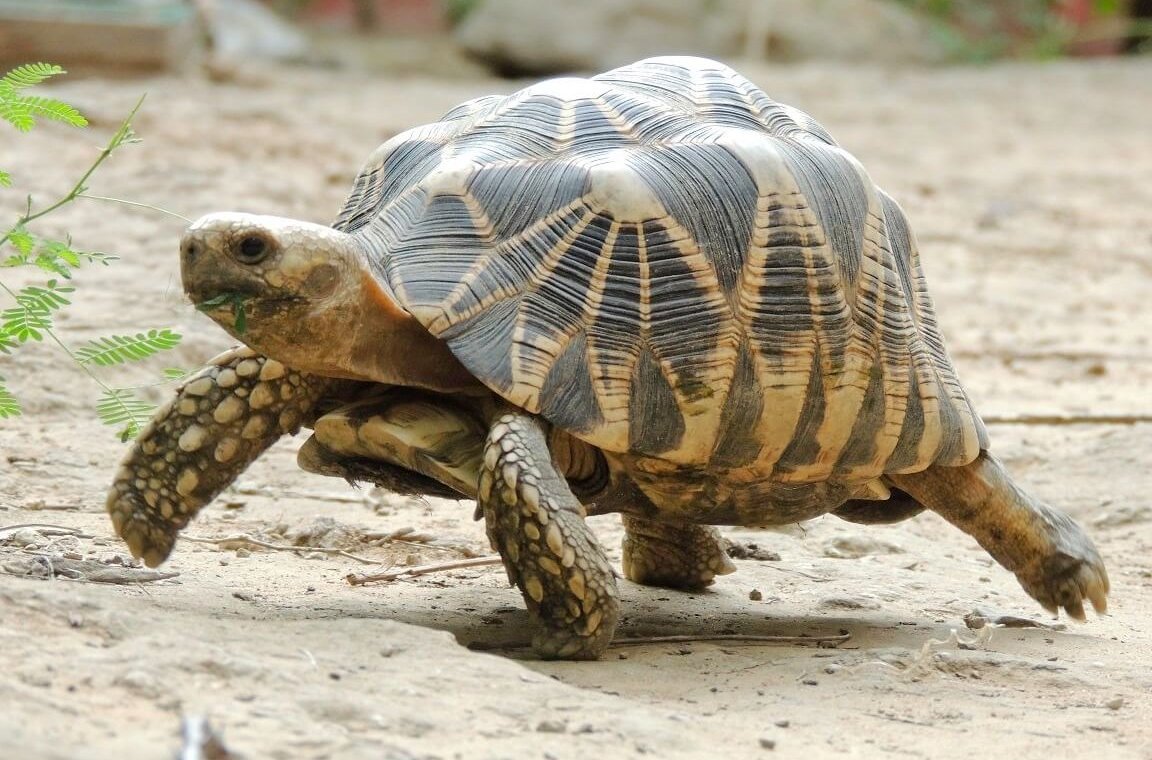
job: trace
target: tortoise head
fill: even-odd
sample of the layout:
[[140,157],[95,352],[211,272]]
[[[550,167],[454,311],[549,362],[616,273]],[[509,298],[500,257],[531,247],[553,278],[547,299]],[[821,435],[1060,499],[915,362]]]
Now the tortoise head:
[[183,288],[195,306],[248,346],[295,369],[325,376],[452,390],[477,385],[441,342],[426,332],[402,306],[369,265],[369,257],[355,237],[326,226],[277,217],[235,213],[216,213],[200,218],[187,229],[180,244]]
[[235,213],[216,213],[201,218],[188,228],[181,242],[181,271],[184,289],[194,305],[236,337],[265,354],[285,353],[274,349],[282,343],[310,346],[339,333],[334,319],[347,310],[361,268],[362,256],[349,236],[331,228],[290,219]]

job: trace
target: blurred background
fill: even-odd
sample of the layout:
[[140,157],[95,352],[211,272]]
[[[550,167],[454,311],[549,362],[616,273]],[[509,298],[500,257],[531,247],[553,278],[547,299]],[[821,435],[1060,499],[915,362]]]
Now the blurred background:
[[[748,757],[780,742],[782,756],[937,758],[977,741],[1015,759],[1082,755],[1148,759],[1152,730],[1147,661],[1152,644],[1152,467],[1152,63],[1147,0],[102,0],[0,0],[0,68],[39,60],[63,64],[69,73],[34,91],[75,105],[91,124],[86,130],[48,121],[25,135],[0,122],[0,167],[13,181],[0,191],[0,228],[65,196],[146,92],[132,125],[140,138],[101,166],[85,195],[32,225],[33,233],[121,259],[77,271],[72,308],[58,312],[57,331],[69,345],[163,326],[184,335],[180,345],[147,363],[110,368],[108,378],[157,404],[171,397],[173,386],[156,384],[161,367],[194,369],[233,341],[185,300],[180,281],[177,243],[191,218],[231,209],[331,224],[366,156],[383,141],[478,95],[513,92],[533,77],[602,70],[655,54],[695,54],[724,59],[775,99],[810,112],[904,208],[915,230],[941,327],[966,389],[990,426],[994,451],[1031,492],[1087,524],[1114,573],[1114,615],[1065,634],[1048,628],[999,634],[995,650],[928,652],[959,629],[974,605],[1031,618],[1039,611],[977,545],[933,516],[863,532],[838,520],[816,520],[790,536],[728,530],[728,536],[767,550],[706,594],[687,597],[621,584],[636,631],[771,633],[852,629],[860,650],[818,651],[802,647],[636,651],[601,667],[529,666],[583,689],[548,698],[520,672],[427,657],[390,643],[393,619],[450,630],[465,642],[522,635],[522,604],[497,571],[471,570],[377,588],[348,586],[343,557],[180,549],[171,565],[184,575],[175,584],[103,597],[72,582],[36,584],[0,574],[0,639],[8,656],[0,690],[0,758],[155,757],[174,747],[178,712],[210,715],[243,757],[535,757],[551,746],[559,757]],[[75,551],[128,564],[101,505],[124,446],[93,412],[102,390],[47,340],[0,357],[0,374],[26,413],[0,423],[0,513],[8,525],[65,521],[88,535]],[[195,523],[200,537],[247,533],[285,544],[319,518],[335,523],[322,544],[400,564],[425,564],[487,550],[487,539],[466,505],[353,493],[341,482],[298,473],[294,453],[304,436],[277,445]],[[402,526],[444,544],[363,544],[359,538]],[[0,285],[42,283],[49,273],[4,267],[8,246],[0,251]],[[614,561],[619,562],[619,520],[591,520]],[[842,540],[865,549],[857,562],[827,551]],[[540,733],[556,716],[573,719],[564,733]],[[10,543],[0,561],[28,553]]]
[[530,76],[605,69],[653,54],[678,53],[772,61],[831,61],[890,64],[918,64],[1132,54],[1148,51],[1152,20],[1152,0],[669,0],[232,0],[0,0],[0,64],[46,59],[90,73],[100,69],[123,72],[204,69],[218,74],[230,67],[267,59],[330,67],[356,67],[373,71],[471,77],[492,73],[503,76]]

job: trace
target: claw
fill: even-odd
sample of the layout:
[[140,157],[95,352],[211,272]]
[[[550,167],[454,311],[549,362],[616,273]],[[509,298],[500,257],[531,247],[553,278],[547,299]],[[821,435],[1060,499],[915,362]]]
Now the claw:
[[1099,615],[1103,615],[1107,614],[1108,608],[1107,602],[1108,582],[1106,576],[1104,580],[1103,588],[1097,587],[1089,591],[1089,599],[1095,611]]
[[1070,617],[1081,622],[1086,622],[1086,615],[1082,603],[1078,600],[1065,603],[1064,609]]

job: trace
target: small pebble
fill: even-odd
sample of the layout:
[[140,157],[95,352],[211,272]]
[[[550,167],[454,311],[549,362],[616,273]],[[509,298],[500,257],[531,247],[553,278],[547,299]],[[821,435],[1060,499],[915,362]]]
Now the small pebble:
[[11,533],[7,542],[17,547],[35,547],[47,543],[46,537],[34,529],[24,528]]
[[764,737],[759,738],[759,744],[761,748],[771,750],[775,749],[776,743],[775,739]]
[[749,593],[749,599],[752,601],[762,601],[763,595],[761,591],[757,589],[752,589]]
[[235,556],[240,559],[247,558],[251,556],[251,551],[246,548],[238,548],[235,552]]
[[566,729],[566,725],[563,721],[555,719],[545,719],[536,725],[536,732],[549,733],[565,733]]
[[818,685],[818,681],[814,679],[803,679],[802,684],[810,686],[814,686]]
[[786,728],[790,726],[790,721],[786,719],[783,719],[775,721],[774,726],[781,728]]
[[1125,700],[1121,697],[1116,697],[1105,702],[1105,707],[1111,710],[1118,710],[1125,705]]

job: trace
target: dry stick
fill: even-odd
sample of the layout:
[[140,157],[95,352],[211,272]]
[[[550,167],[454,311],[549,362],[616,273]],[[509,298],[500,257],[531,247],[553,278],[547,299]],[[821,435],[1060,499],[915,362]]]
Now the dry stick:
[[218,538],[207,538],[187,536],[181,536],[182,540],[194,542],[219,545],[230,543],[245,543],[254,546],[274,551],[284,551],[296,553],[304,553],[315,552],[340,556],[365,564],[380,564],[377,561],[357,556],[345,550],[336,548],[302,546],[275,544],[257,539],[246,534]]
[[[281,498],[309,499],[329,502],[342,503],[363,504],[365,499],[361,496],[351,496],[333,493],[313,493],[298,491],[277,491],[276,495]],[[267,488],[253,487],[238,487],[231,492],[238,494],[252,496],[272,496],[272,490]]]
[[74,528],[50,524],[36,523],[24,523],[0,527],[0,533],[13,532],[23,529],[35,529],[39,531],[54,531],[50,534],[45,532],[45,535],[65,535],[83,537],[87,537],[81,529]]
[[612,640],[610,647],[649,644],[705,642],[714,641],[760,643],[841,643],[851,640],[851,634],[846,632],[837,635],[809,636],[723,634],[705,635],[678,635],[639,637],[628,637]]
[[27,511],[79,511],[85,506],[81,504],[53,504],[36,501],[25,505],[22,508]]
[[346,580],[352,585],[361,585],[373,582],[388,582],[400,579],[405,579],[445,571],[468,568],[497,565],[501,563],[501,558],[495,554],[483,557],[466,559],[426,565],[391,569],[380,573],[365,575],[351,573],[345,576]]
[[[851,639],[851,633],[846,632],[837,635],[817,636],[758,635],[726,634],[676,635],[643,637],[623,637],[610,642],[609,647],[674,643],[724,642],[755,644],[802,644],[809,643],[838,645]],[[484,642],[474,641],[468,644],[469,649],[486,650],[500,650],[527,649],[532,646],[527,643],[512,643],[491,645]]]
[[455,545],[441,545],[430,543],[437,539],[427,534],[418,533],[411,525],[387,532],[371,531],[362,534],[363,538],[377,545],[381,542],[396,543],[442,551],[463,553],[467,558],[476,554],[466,547]]

